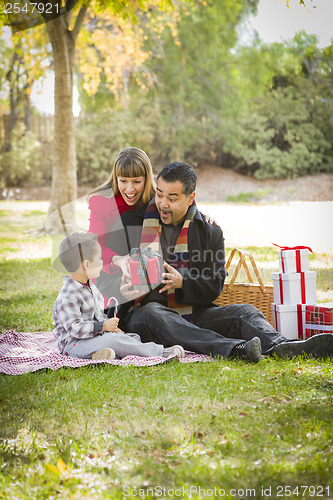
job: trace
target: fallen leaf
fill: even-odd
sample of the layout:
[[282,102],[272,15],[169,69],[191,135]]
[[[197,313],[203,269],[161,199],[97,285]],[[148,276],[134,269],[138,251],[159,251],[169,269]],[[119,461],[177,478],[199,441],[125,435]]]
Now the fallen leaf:
[[59,475],[59,472],[57,468],[52,464],[46,464],[46,468],[52,472],[58,475]]
[[57,468],[62,475],[65,475],[66,471],[66,466],[65,464],[61,458],[60,457],[57,463]]
[[195,431],[193,435],[193,437],[197,438],[198,439],[202,439],[204,437],[204,433],[203,433],[200,431]]

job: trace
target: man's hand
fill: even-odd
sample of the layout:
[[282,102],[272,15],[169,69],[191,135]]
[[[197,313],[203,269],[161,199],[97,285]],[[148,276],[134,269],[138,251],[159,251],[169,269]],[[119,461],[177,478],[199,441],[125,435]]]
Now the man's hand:
[[162,273],[162,277],[164,277],[164,278],[161,283],[166,285],[163,288],[159,290],[159,294],[169,289],[171,289],[182,288],[183,284],[183,278],[181,274],[175,269],[171,266],[168,263],[164,262],[164,266],[167,270],[169,272],[165,273]]
[[138,290],[129,290],[129,289],[132,285],[132,281],[123,274],[120,285],[120,291],[123,296],[129,301],[135,300],[135,299],[140,297],[149,291],[147,288],[147,292],[143,292]]

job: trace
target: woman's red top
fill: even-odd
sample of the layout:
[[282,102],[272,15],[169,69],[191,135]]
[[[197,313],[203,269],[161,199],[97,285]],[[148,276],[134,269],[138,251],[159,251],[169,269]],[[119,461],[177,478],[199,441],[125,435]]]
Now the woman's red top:
[[111,274],[119,271],[119,267],[115,266],[112,262],[113,256],[118,254],[106,245],[111,232],[114,227],[117,220],[122,213],[135,209],[135,206],[129,206],[124,200],[120,194],[109,198],[96,194],[90,198],[89,203],[90,217],[89,232],[96,234],[102,250],[103,269],[106,273]]

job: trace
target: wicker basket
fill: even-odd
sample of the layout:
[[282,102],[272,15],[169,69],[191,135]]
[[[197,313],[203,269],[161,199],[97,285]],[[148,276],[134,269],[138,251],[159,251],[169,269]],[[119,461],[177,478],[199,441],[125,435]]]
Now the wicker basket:
[[[216,299],[215,303],[221,306],[237,303],[245,303],[253,305],[263,312],[268,321],[273,324],[271,305],[273,301],[273,285],[264,285],[258,269],[252,254],[248,251],[235,248],[231,253],[226,264],[226,270],[228,270],[235,254],[239,253],[239,261],[231,278],[229,283],[225,283],[223,290],[219,297]],[[234,283],[242,265],[246,273],[249,283]],[[245,258],[248,257],[252,265],[255,274],[259,283],[254,283]]]

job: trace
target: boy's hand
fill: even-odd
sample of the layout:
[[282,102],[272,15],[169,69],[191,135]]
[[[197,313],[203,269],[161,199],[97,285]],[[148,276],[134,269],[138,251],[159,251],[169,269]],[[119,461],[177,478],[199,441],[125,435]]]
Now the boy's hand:
[[124,276],[129,279],[131,278],[130,270],[129,265],[130,257],[128,256],[120,257],[122,256],[114,256],[113,259],[113,263],[119,267],[122,271]]
[[104,322],[102,331],[112,332],[119,331],[118,327],[119,319],[120,318],[115,317],[114,318],[110,318],[108,319]]
[[117,333],[121,333],[124,334],[126,333],[119,328],[116,328],[115,332]]

